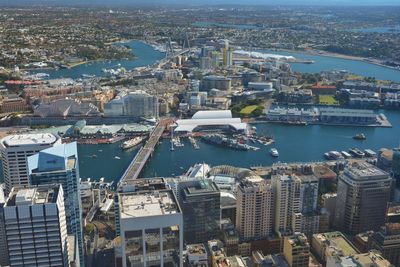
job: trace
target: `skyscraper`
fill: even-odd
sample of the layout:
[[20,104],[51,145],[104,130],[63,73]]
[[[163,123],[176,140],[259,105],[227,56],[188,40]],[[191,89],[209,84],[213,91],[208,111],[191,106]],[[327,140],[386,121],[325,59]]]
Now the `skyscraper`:
[[189,243],[198,243],[205,242],[216,237],[220,229],[220,192],[217,186],[214,182],[207,180],[199,180],[190,180],[179,182],[177,191],[178,193],[178,199],[182,209],[184,224],[184,233],[185,241]]
[[43,186],[24,188],[13,188],[8,198],[4,207],[4,218],[8,251],[11,266],[15,267],[32,266],[69,266],[68,253],[68,240],[64,205],[63,188],[59,185],[48,185]]
[[250,240],[266,238],[272,233],[273,229],[274,200],[271,182],[258,177],[252,177],[242,181],[237,187],[236,218],[236,227],[239,232],[241,238],[245,240]]
[[383,225],[379,231],[373,233],[368,239],[368,245],[369,249],[375,249],[381,252],[382,256],[390,262],[396,266],[400,266],[400,223],[389,223],[384,226]]
[[28,175],[27,157],[33,155],[41,150],[45,149],[57,144],[61,144],[61,139],[57,136],[47,133],[43,134],[31,134],[11,135],[4,138],[0,141],[0,147],[3,167],[4,179],[6,186],[6,193],[10,192],[12,187],[17,186],[29,186]]
[[40,151],[39,153],[29,157],[28,162],[30,181],[31,185],[45,185],[57,183],[62,185],[64,193],[64,202],[66,207],[65,211],[66,215],[68,234],[74,234],[78,240],[80,265],[84,267],[84,243],[82,233],[82,214],[80,194],[80,182],[77,146],[75,142],[73,143],[59,145]]
[[5,198],[4,192],[2,187],[0,187],[0,266],[9,266],[9,262],[7,248],[7,243],[5,231],[4,212]]
[[288,175],[284,173],[279,173],[272,176],[272,180],[275,197],[275,231],[281,235],[287,235],[296,232],[301,232],[308,235],[318,232],[320,215],[317,208],[319,180],[314,174],[292,174]]
[[119,215],[120,229],[122,244],[122,255],[121,259],[116,258],[116,267],[121,266],[125,267],[129,266],[158,267],[176,266],[183,267],[182,257],[183,245],[183,236],[182,227],[183,223],[182,214],[174,194],[171,189],[157,190],[149,189],[151,190],[142,190],[135,192],[121,192],[119,195]]
[[347,167],[339,177],[338,184],[336,209],[335,212],[335,226],[344,231],[351,234],[356,234],[370,230],[378,230],[385,223],[385,216],[390,195],[392,179],[387,173],[368,163],[354,163]]
[[392,170],[393,176],[395,180],[397,188],[399,188],[400,186],[400,148],[398,148],[393,150],[392,165]]

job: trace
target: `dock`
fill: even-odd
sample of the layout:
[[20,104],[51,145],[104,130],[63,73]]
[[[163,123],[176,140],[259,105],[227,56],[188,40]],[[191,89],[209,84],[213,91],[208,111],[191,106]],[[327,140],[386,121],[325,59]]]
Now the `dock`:
[[145,165],[148,160],[152,155],[156,145],[157,145],[166,127],[163,123],[159,122],[156,126],[151,133],[149,138],[145,144],[138,152],[134,158],[131,162],[126,170],[119,180],[118,185],[122,183],[125,179],[137,179]]

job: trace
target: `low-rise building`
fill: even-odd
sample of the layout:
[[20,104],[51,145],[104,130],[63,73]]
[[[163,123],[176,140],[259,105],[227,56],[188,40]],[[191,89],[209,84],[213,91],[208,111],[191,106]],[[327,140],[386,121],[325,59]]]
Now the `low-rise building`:
[[375,251],[371,251],[363,254],[358,254],[347,256],[341,256],[343,257],[338,256],[330,258],[325,267],[373,267],[394,267],[394,265],[392,264],[378,253]]
[[295,233],[294,235],[285,237],[284,240],[284,245],[283,252],[284,256],[290,267],[308,267],[309,263],[310,251],[310,246],[306,236],[300,233]]
[[354,246],[347,239],[341,232],[329,232],[327,233],[313,234],[311,244],[314,255],[322,262],[327,262],[330,257],[337,256],[347,256],[356,254],[358,252]]

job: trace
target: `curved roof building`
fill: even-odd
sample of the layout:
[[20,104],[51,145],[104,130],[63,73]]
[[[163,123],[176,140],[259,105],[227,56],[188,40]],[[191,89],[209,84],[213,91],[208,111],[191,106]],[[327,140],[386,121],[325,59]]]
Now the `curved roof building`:
[[177,126],[174,131],[179,133],[185,133],[203,131],[214,131],[218,130],[227,131],[246,133],[248,130],[247,123],[243,123],[240,118],[233,118],[230,110],[212,110],[210,111],[199,111],[194,114],[191,119],[185,119],[177,120]]

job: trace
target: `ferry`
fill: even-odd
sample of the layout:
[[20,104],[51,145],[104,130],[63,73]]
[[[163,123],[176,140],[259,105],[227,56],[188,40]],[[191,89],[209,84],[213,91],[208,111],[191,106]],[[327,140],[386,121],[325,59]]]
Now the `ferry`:
[[271,148],[270,151],[271,156],[276,157],[280,156],[279,155],[279,153],[277,149],[275,148]]
[[349,153],[345,151],[341,151],[341,153],[343,156],[343,157],[347,159],[347,158],[351,158],[352,157],[350,153],[349,155]]
[[144,137],[141,136],[137,137],[136,137],[132,139],[130,139],[122,143],[121,148],[126,150],[127,149],[133,148],[134,147],[141,143],[144,139]]
[[365,149],[364,152],[366,156],[371,157],[376,157],[377,155],[377,153],[370,149]]
[[360,134],[355,134],[357,135],[353,136],[353,139],[358,140],[366,140],[366,137],[364,133],[358,133]]
[[330,151],[324,154],[324,155],[326,159],[331,160],[337,160],[342,159],[344,158],[340,152],[336,151]]
[[365,155],[362,151],[357,148],[353,148],[349,150],[350,154],[351,154],[355,157],[360,158],[364,157]]

